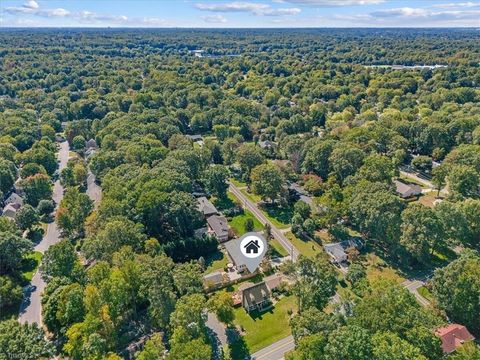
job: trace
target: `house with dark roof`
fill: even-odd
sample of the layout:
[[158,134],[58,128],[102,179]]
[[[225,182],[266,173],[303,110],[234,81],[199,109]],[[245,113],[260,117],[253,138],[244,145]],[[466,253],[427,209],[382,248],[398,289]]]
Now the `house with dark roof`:
[[216,208],[206,197],[202,196],[197,198],[197,203],[198,203],[197,207],[200,212],[202,213],[205,218],[208,218],[209,216],[218,214],[218,212]]
[[399,180],[394,180],[394,184],[396,188],[396,192],[401,198],[406,199],[416,196],[418,196],[422,194],[422,189],[419,185],[415,184],[408,184]]
[[465,343],[469,341],[473,341],[475,338],[468,330],[465,326],[458,324],[450,324],[444,327],[436,329],[435,333],[440,339],[442,344],[441,345],[442,349],[445,354],[449,354],[455,351],[459,347]]
[[259,141],[258,144],[262,149],[271,149],[275,148],[276,144],[273,142],[269,140],[264,140],[266,141]]
[[262,283],[255,284],[243,289],[242,294],[242,305],[248,313],[256,310],[261,311],[267,308],[271,305],[271,292],[269,288],[265,282],[260,282]]
[[216,237],[219,242],[224,242],[228,240],[229,236],[229,228],[227,219],[223,216],[216,215],[212,215],[207,218],[208,233]]
[[348,255],[347,253],[348,249],[353,248],[358,250],[363,247],[363,242],[358,238],[352,238],[345,241],[323,245],[324,249],[329,255],[333,263],[338,264],[345,263],[348,259]]
[[86,149],[97,149],[98,147],[96,141],[93,139],[89,139],[86,143]]

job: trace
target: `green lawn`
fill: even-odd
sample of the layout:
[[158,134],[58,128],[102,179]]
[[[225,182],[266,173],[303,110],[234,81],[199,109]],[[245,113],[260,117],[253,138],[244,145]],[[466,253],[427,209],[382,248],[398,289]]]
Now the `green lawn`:
[[399,274],[396,270],[388,266],[387,263],[375,254],[374,253],[370,253],[366,255],[366,262],[367,278],[369,282],[373,282],[381,280],[389,280],[399,284],[407,280]]
[[431,301],[435,298],[433,298],[433,294],[429,291],[429,289],[424,286],[421,287],[417,289],[419,290],[417,290],[420,295],[429,301]]
[[252,315],[247,314],[243,307],[235,309],[235,324],[241,326],[245,330],[244,339],[249,352],[251,354],[273,343],[286,337],[291,333],[289,325],[289,316],[288,311],[297,312],[296,298],[293,296],[283,298],[277,302],[273,308],[262,313],[252,313]]
[[22,262],[22,274],[26,281],[31,281],[41,262],[42,257],[42,253],[35,251],[25,257]]
[[256,219],[250,211],[246,210],[244,210],[244,212],[229,219],[229,223],[230,227],[234,230],[238,237],[239,236],[240,236],[247,232],[245,229],[245,222],[248,218],[253,220],[254,228],[255,231],[259,231],[263,229],[263,227],[261,223]]
[[240,188],[247,187],[247,184],[239,180],[234,178],[230,178],[230,181],[236,186]]
[[228,262],[228,257],[222,252],[218,250],[215,253],[211,254],[205,258],[205,262],[206,268],[204,272],[204,274],[208,274],[217,270],[220,270],[225,268]]
[[269,206],[261,206],[260,208],[266,217],[271,221],[273,225],[281,229],[285,229],[291,227],[291,220],[293,216],[293,206],[283,207],[273,206],[267,205]]
[[277,257],[284,257],[289,255],[288,251],[274,238],[269,241],[269,245],[272,256]]
[[261,201],[261,197],[257,195],[253,194],[249,192],[245,189],[241,189],[240,191],[250,200],[256,204],[260,202]]
[[289,232],[285,234],[287,238],[291,241],[297,250],[303,255],[309,257],[313,257],[317,255],[319,253],[323,252],[323,248],[316,242],[312,240],[305,240],[297,238],[293,233]]

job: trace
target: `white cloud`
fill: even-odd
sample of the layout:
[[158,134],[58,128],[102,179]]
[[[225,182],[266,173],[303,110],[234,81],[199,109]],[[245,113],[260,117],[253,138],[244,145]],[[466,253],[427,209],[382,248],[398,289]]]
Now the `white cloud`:
[[199,3],[195,4],[196,8],[203,11],[220,12],[244,12],[251,13],[258,16],[276,16],[295,15],[301,12],[301,9],[297,8],[272,8],[270,5],[266,4],[247,2],[233,2],[229,3]]
[[432,7],[437,8],[445,9],[456,8],[469,8],[480,7],[480,2],[463,2],[461,3],[454,3],[438,4],[432,5]]
[[23,5],[23,6],[27,8],[36,9],[40,8],[39,7],[38,3],[34,0],[26,1],[28,2]]
[[310,6],[323,7],[335,7],[354,6],[373,5],[377,5],[385,2],[387,0],[283,0],[286,2],[302,5]]
[[223,15],[219,14],[215,14],[213,15],[203,16],[199,17],[207,23],[226,23],[227,21],[227,20]]

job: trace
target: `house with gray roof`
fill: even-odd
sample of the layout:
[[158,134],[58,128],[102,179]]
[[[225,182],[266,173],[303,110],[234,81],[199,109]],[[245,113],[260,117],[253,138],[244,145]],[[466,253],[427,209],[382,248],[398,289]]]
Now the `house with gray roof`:
[[238,238],[227,242],[224,245],[230,258],[237,268],[238,271],[241,272],[245,271],[246,267],[246,263],[245,263],[243,254],[241,253],[240,246],[241,240],[242,239]]
[[4,203],[7,204],[11,203],[14,204],[19,204],[21,207],[23,204],[23,198],[18,194],[14,192],[12,192],[7,199],[5,199]]
[[243,289],[242,294],[242,305],[248,313],[256,310],[261,311],[271,305],[271,292],[269,288],[265,282],[260,282],[262,283],[255,284]]
[[229,228],[227,219],[223,216],[216,215],[212,215],[207,218],[208,233],[216,237],[220,243],[227,241],[229,236]]
[[8,203],[4,208],[2,212],[2,216],[3,216],[10,219],[15,219],[16,214],[18,210],[21,206],[18,204],[12,203]]
[[422,187],[416,184],[408,184],[399,180],[394,180],[394,183],[396,188],[396,192],[401,198],[405,199],[413,197],[422,194]]
[[358,238],[351,238],[351,239],[340,242],[328,244],[323,245],[324,249],[329,255],[333,263],[340,264],[347,262],[348,258],[347,250],[353,248],[360,250],[363,246],[363,242]]
[[206,197],[202,196],[196,199],[198,204],[197,207],[200,212],[202,213],[205,218],[208,218],[209,216],[218,214],[218,212],[216,208]]
[[220,285],[224,282],[224,275],[222,271],[216,271],[206,275],[203,277],[204,285],[208,287],[214,287]]

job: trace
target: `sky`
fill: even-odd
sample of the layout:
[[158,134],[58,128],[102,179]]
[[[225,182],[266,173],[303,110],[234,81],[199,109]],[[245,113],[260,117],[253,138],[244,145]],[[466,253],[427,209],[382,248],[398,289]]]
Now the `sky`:
[[471,27],[480,28],[480,1],[428,0],[275,0],[230,1],[220,0],[94,0],[0,0],[0,27],[124,27],[169,28],[173,27],[232,28],[255,28],[332,27]]

